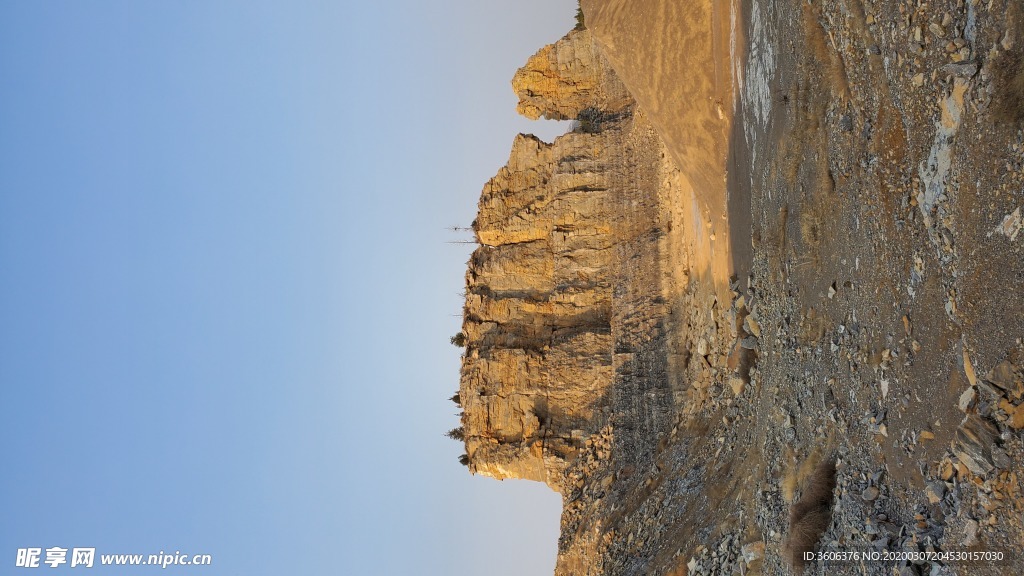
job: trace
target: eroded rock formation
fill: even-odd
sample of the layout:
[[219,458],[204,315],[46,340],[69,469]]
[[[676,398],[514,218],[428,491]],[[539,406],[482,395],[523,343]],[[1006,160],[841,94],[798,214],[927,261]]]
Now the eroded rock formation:
[[607,144],[600,136],[581,134],[550,145],[525,134],[516,138],[508,165],[485,186],[474,228],[481,246],[473,253],[467,274],[464,331],[468,339],[459,392],[465,412],[467,447],[473,470],[499,478],[513,477],[544,481],[558,490],[565,461],[571,459],[594,415],[595,403],[611,382],[611,268],[616,237],[611,228],[609,178],[602,160]]
[[605,57],[595,48],[594,37],[589,30],[578,30],[569,34],[555,44],[545,46],[529,59],[527,63],[513,76],[512,87],[520,100],[516,111],[530,119],[545,118],[555,120],[568,120],[575,119],[592,111],[610,112],[624,110],[632,105],[633,100]]
[[[517,75],[514,84],[521,97],[520,109],[529,115],[578,119],[576,128],[549,144],[524,134],[516,137],[508,163],[483,189],[474,228],[480,247],[473,253],[467,273],[463,332],[467,338],[460,390],[470,467],[477,472],[500,478],[526,478],[545,482],[557,490],[563,490],[565,470],[592,432],[609,419],[611,385],[633,351],[656,336],[653,319],[663,312],[667,283],[659,244],[669,241],[669,214],[662,210],[661,195],[674,186],[675,172],[660,142],[597,49],[589,31],[574,31],[557,43],[540,50]],[[652,332],[639,336],[634,330],[652,328]]]

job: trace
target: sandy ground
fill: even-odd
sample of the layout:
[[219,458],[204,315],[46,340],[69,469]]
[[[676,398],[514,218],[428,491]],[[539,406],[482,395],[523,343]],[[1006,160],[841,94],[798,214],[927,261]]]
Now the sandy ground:
[[[729,170],[749,174],[747,159],[731,147],[734,125],[736,77],[731,57],[741,58],[742,38],[737,38],[741,27],[733,25],[739,3],[679,2],[656,0],[647,2],[583,2],[588,25],[605,49],[606,54],[666,144],[680,171],[678,186],[682,192],[675,207],[685,219],[686,244],[691,274],[714,286],[724,301],[728,293],[729,279],[739,270],[749,269],[749,233],[734,237],[732,220],[739,219],[739,230],[749,230],[748,187],[734,187]],[[708,41],[707,30],[712,30],[712,42]]]

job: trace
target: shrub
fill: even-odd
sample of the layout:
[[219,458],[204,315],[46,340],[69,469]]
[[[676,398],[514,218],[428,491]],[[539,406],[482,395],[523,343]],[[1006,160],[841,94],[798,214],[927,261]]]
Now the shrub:
[[465,347],[466,343],[466,337],[464,333],[460,331],[456,334],[450,338],[450,343],[458,347]]
[[458,406],[461,407],[461,397],[459,392],[457,392],[449,399],[453,402]]
[[607,112],[595,107],[589,107],[580,111],[575,119],[570,123],[570,129],[575,132],[592,133],[599,133],[609,125],[613,124],[621,120],[624,116],[622,112]]
[[465,454],[461,454],[458,458],[459,463],[463,465],[464,466],[468,466],[470,461],[468,454],[463,453]]
[[464,441],[465,437],[464,428],[460,426],[449,431],[445,434],[448,438],[459,441]]
[[831,523],[833,493],[836,483],[836,469],[834,460],[829,459],[822,462],[816,467],[807,483],[802,496],[793,506],[791,510],[788,539],[786,545],[790,563],[795,568],[805,567],[804,552],[811,552]]

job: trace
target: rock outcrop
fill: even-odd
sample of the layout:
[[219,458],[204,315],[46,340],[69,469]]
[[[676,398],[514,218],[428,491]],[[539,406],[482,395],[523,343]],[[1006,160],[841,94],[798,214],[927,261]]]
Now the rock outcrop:
[[532,136],[517,136],[509,162],[485,187],[474,227],[480,246],[472,255],[467,273],[464,333],[468,339],[460,389],[468,448],[472,470],[499,478],[513,477],[544,481],[558,490],[565,462],[571,459],[594,415],[595,403],[611,382],[611,253],[617,240],[611,227],[609,185],[602,160],[607,145],[600,136],[581,134],[548,145]]
[[474,228],[479,248],[473,253],[467,273],[463,332],[467,343],[462,369],[460,392],[467,449],[472,471],[500,478],[524,478],[546,482],[555,490],[564,490],[565,470],[592,432],[609,419],[611,385],[627,354],[639,345],[633,330],[661,311],[661,303],[638,307],[639,299],[659,299],[664,290],[658,244],[667,241],[667,219],[658,196],[672,186],[673,167],[649,123],[635,112],[634,104],[597,49],[588,31],[574,31],[558,42],[541,50],[517,75],[514,84],[522,99],[519,108],[533,115],[576,118],[576,128],[549,144],[527,134],[516,137],[508,163],[483,189]]
[[513,88],[520,100],[516,110],[529,119],[545,118],[555,120],[573,120],[590,113],[620,111],[631,106],[633,99],[604,56],[595,48],[593,35],[587,30],[578,30],[572,32],[555,44],[546,46],[537,52],[515,75],[512,81]]

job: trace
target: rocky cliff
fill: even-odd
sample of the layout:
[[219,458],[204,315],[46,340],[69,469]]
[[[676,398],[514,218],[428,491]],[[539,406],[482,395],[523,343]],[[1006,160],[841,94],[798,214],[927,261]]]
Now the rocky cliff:
[[[527,135],[516,136],[508,164],[484,187],[474,228],[478,245],[468,265],[463,330],[467,340],[459,388],[469,466],[476,474],[543,481],[564,496],[557,574],[892,574],[1021,574],[1024,441],[1024,234],[1020,234],[1024,179],[1022,12],[1019,2],[790,2],[583,0],[587,28],[540,50],[513,78],[522,115],[574,120],[574,129],[549,144]],[[1000,552],[1004,560],[801,562],[801,551],[840,553]]]
[[[572,462],[589,437],[609,416],[609,394],[624,343],[623,324],[642,322],[635,311],[645,310],[644,317],[657,314],[658,305],[638,307],[638,298],[656,299],[662,290],[656,249],[647,248],[664,240],[666,221],[658,203],[663,188],[671,187],[671,168],[654,133],[586,31],[577,31],[537,53],[516,75],[513,84],[521,99],[519,110],[532,117],[571,118],[577,121],[575,129],[549,144],[527,135],[516,136],[508,164],[484,187],[474,228],[479,247],[471,257],[467,274],[463,332],[467,338],[460,390],[471,470],[499,478],[514,477],[544,481],[557,490],[563,489],[566,464]],[[643,285],[643,294],[629,293],[632,285]]]

